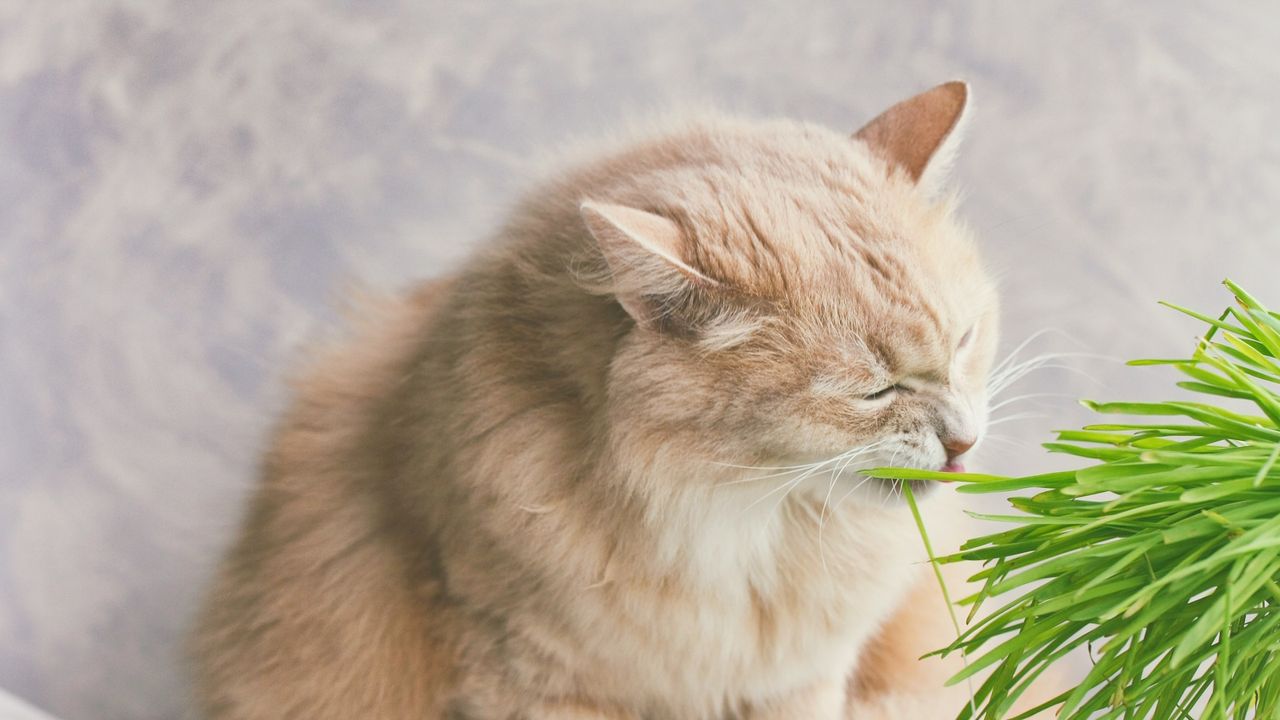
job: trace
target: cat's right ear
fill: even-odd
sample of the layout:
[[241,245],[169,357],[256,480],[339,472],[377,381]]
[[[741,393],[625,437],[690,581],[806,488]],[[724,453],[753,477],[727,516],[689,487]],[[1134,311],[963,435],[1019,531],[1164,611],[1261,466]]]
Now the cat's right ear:
[[585,225],[596,241],[609,270],[608,290],[639,325],[649,327],[659,320],[671,302],[694,287],[713,287],[718,283],[693,267],[685,258],[686,244],[684,234],[675,222],[658,214],[619,205],[586,201],[581,204],[580,211]]
[[935,195],[946,176],[953,159],[971,103],[969,86],[960,80],[943,84],[898,103],[882,113],[857,132],[853,137],[864,142],[875,152],[904,173],[929,195]]

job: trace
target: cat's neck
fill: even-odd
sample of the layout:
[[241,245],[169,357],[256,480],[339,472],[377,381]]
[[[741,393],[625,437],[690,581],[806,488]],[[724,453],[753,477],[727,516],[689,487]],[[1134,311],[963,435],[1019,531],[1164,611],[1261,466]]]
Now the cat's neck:
[[885,540],[911,532],[912,519],[902,502],[881,502],[856,490],[865,478],[851,477],[792,484],[787,479],[761,478],[758,470],[679,467],[668,465],[662,478],[650,476],[641,482],[632,477],[626,484],[668,488],[666,492],[654,492],[639,502],[635,551],[654,572],[684,574],[692,583],[713,587],[740,585],[745,581],[768,586],[786,577],[808,576],[818,570],[835,578],[848,577],[877,566],[906,562],[919,548]]

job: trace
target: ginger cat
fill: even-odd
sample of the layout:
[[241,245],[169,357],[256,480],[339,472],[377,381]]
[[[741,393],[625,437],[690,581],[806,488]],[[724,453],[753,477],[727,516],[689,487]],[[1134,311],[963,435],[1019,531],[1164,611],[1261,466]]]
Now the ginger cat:
[[[987,377],[997,339],[997,292],[941,184],[968,102],[968,86],[953,81],[903,101],[851,136],[792,121],[751,122],[721,117],[681,123],[574,167],[528,195],[489,244],[461,272],[366,313],[360,332],[309,368],[266,456],[263,478],[238,541],[223,566],[194,636],[198,706],[210,720],[433,720],[809,720],[952,717],[965,701],[964,688],[941,689],[955,663],[916,659],[954,634],[925,565],[917,532],[897,489],[856,472],[878,464],[953,468],[984,431]],[[935,533],[955,514],[948,498],[920,487]]]

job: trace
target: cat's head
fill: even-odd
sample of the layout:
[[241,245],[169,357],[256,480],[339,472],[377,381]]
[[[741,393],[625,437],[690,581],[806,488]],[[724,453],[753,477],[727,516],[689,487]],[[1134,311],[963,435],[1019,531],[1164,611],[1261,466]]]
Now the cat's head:
[[639,146],[612,160],[581,202],[580,217],[599,250],[601,276],[593,286],[626,312],[628,326],[608,370],[611,435],[619,452],[682,454],[715,463],[787,468],[839,457],[827,470],[889,464],[935,469],[956,465],[983,434],[988,412],[987,378],[997,338],[997,294],[970,234],[953,216],[953,201],[939,190],[970,96],[964,83],[947,83],[892,107],[852,136],[792,122],[751,123],[721,119],[697,123]]

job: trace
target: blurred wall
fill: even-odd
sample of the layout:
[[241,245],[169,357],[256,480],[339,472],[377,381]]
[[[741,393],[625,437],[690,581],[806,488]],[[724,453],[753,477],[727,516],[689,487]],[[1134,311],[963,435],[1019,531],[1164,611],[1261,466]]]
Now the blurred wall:
[[[1213,310],[1225,301],[1217,282],[1229,275],[1280,305],[1280,131],[1280,12],[1265,4],[1038,2],[1034,3],[564,2],[357,0],[10,0],[0,3],[0,685],[70,720],[171,718],[184,704],[177,640],[250,484],[263,432],[284,401],[283,375],[309,342],[333,328],[343,291],[356,283],[386,290],[447,271],[497,223],[505,206],[540,173],[546,150],[659,109],[712,103],[754,115],[788,115],[852,130],[890,103],[945,79],[966,78],[976,93],[976,111],[957,170],[971,217],[1003,279],[1007,347],[1045,327],[1065,331],[1038,341],[1041,348],[1121,357],[1185,352],[1197,328],[1153,304],[1159,297]],[[1023,383],[1020,391],[1146,397],[1167,384],[1161,373],[1078,357],[1074,372],[1047,370]],[[1048,431],[1082,419],[1068,398],[1029,400],[1046,417],[1006,422],[986,450],[985,468],[1016,473],[1051,463],[1034,446]]]

